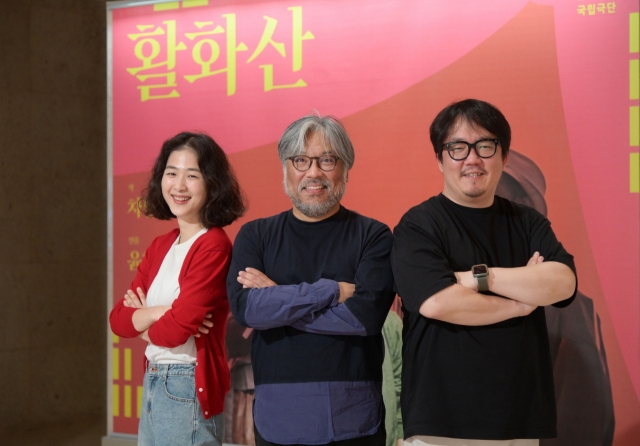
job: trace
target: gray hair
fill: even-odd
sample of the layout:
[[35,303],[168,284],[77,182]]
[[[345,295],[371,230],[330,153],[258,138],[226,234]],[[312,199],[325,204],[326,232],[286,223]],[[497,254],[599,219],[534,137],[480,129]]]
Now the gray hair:
[[335,153],[337,157],[343,161],[348,171],[354,165],[355,155],[352,143],[343,125],[336,117],[328,115],[323,117],[319,115],[308,115],[293,122],[285,131],[278,144],[278,153],[284,167],[286,163],[286,159],[290,157],[303,154],[307,143],[308,137],[314,134],[320,135],[324,146]]

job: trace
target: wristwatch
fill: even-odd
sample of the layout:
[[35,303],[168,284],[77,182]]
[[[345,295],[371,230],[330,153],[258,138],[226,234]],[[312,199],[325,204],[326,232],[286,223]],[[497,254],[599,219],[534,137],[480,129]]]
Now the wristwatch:
[[479,264],[472,266],[471,271],[473,275],[476,279],[478,284],[478,291],[485,292],[489,290],[488,283],[487,279],[489,274],[488,270],[488,266],[485,264]]

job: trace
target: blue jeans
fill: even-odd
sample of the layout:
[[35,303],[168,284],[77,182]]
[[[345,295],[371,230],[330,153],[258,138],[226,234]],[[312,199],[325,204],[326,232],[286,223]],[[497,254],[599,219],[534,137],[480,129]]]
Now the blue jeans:
[[196,397],[195,380],[195,366],[186,364],[148,364],[144,379],[142,406],[138,434],[138,446],[176,446],[199,445],[221,446],[223,437],[223,413],[219,414],[204,420],[200,404]]

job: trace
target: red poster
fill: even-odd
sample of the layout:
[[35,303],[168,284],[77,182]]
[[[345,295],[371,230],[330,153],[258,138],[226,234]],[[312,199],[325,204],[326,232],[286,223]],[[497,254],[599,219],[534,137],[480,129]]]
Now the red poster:
[[[614,445],[632,445],[640,438],[640,300],[638,158],[639,109],[638,86],[638,1],[594,2],[579,0],[496,0],[489,3],[470,0],[343,0],[263,1],[188,0],[127,7],[112,6],[109,11],[111,114],[110,153],[111,301],[115,302],[127,289],[151,239],[175,226],[175,222],[158,222],[141,215],[137,203],[163,141],[183,130],[206,131],[228,154],[249,202],[248,214],[225,230],[233,240],[241,224],[291,207],[282,187],[282,173],[276,150],[277,140],[290,122],[314,110],[341,118],[353,141],[357,156],[343,204],[394,227],[404,211],[442,190],[442,179],[431,149],[427,129],[437,112],[453,101],[473,97],[498,105],[513,129],[512,149],[529,159],[528,167],[511,166],[526,179],[536,165],[544,177],[536,187],[559,239],[576,258],[580,290],[592,315],[585,319],[610,381],[615,421]],[[112,338],[111,385],[111,434],[136,434],[140,407],[144,341]]]

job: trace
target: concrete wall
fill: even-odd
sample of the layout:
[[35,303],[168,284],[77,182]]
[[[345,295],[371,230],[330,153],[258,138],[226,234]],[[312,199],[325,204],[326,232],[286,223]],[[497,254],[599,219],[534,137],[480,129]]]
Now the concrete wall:
[[106,65],[105,0],[1,0],[0,5],[0,255],[0,374],[0,433],[78,419],[106,419],[106,364],[105,341],[106,319]]

